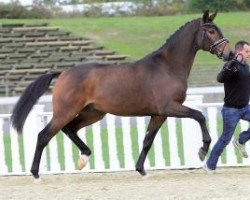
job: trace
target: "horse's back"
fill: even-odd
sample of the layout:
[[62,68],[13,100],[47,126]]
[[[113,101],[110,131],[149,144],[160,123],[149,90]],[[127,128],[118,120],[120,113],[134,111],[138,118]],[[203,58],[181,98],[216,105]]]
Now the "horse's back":
[[[165,107],[158,102],[166,102],[170,101],[170,96],[176,96],[171,93],[171,84],[168,83],[168,75],[163,71],[159,71],[157,66],[154,68],[146,62],[142,63],[132,63],[117,65],[97,64],[99,63],[84,64],[78,65],[62,73],[56,83],[54,93],[53,95],[56,102],[62,101],[62,98],[70,107],[73,104],[78,104],[84,107],[91,104],[95,108],[105,113],[110,113],[118,115],[144,115],[157,114],[159,107]],[[173,87],[176,84],[172,84]]]
[[[110,65],[104,64],[92,63],[90,64],[84,64],[78,65],[62,73],[56,83],[53,94],[53,101],[58,103],[63,100],[70,106],[73,104],[82,104],[83,107],[87,105],[92,104],[97,109],[104,112],[107,112],[119,115],[131,115],[133,112],[138,113],[139,108],[142,111],[147,109],[151,96],[148,85],[151,83],[147,79],[147,73],[145,73],[143,68],[132,63],[117,65]],[[53,105],[54,107],[59,105]]]

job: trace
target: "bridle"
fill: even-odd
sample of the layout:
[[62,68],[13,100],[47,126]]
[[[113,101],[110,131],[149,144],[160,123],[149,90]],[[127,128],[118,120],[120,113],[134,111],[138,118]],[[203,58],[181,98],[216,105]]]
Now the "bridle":
[[[207,39],[210,44],[209,52],[212,54],[216,54],[219,58],[223,58],[222,57],[226,44],[229,43],[228,39],[227,39],[223,37],[220,39],[214,42],[211,39],[206,33],[206,30],[204,29],[205,25],[206,27],[207,25],[217,27],[214,24],[210,23],[203,23],[201,26],[203,30],[202,31],[202,49],[204,49],[205,38]],[[223,50],[220,52],[218,49],[219,46],[223,45],[224,43]]]

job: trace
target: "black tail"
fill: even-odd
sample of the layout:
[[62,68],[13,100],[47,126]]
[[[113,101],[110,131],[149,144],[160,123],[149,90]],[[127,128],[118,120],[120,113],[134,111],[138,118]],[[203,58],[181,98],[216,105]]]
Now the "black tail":
[[20,133],[22,132],[23,126],[26,119],[33,106],[42,95],[48,89],[51,82],[53,78],[57,77],[60,73],[61,72],[56,72],[54,73],[46,74],[42,75],[39,77],[33,82],[28,86],[19,99],[13,110],[13,112],[11,118],[12,126]]

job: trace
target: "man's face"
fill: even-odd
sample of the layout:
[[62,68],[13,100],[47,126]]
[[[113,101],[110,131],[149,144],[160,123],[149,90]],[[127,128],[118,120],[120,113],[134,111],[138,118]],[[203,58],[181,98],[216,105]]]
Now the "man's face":
[[237,55],[242,57],[242,60],[246,62],[248,58],[249,60],[250,56],[250,46],[246,44],[244,44],[243,49],[238,51],[237,54]]

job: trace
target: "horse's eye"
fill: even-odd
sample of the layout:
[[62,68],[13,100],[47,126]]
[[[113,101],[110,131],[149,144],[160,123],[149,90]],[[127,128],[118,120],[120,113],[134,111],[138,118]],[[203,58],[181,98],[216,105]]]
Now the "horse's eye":
[[210,30],[208,31],[210,34],[214,34],[216,32],[214,30]]

